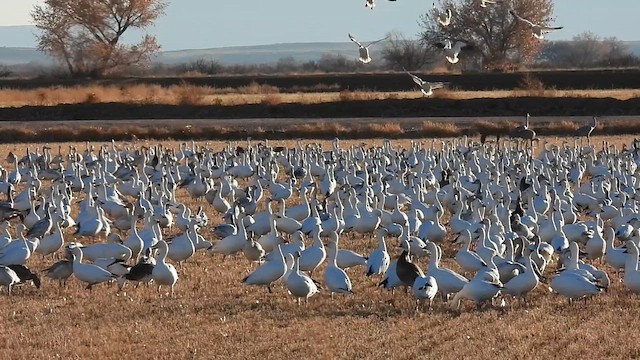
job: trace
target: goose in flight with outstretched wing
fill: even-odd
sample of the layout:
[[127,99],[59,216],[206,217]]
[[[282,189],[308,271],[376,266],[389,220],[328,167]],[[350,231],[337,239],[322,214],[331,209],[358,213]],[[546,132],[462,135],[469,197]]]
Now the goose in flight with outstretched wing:
[[424,96],[430,96],[433,94],[433,90],[441,88],[446,84],[443,82],[430,82],[426,81],[404,69],[404,70],[421,89]]
[[512,10],[510,12],[516,19],[530,27],[533,36],[539,39],[544,39],[544,35],[551,32],[551,31],[563,29],[563,27],[550,27],[543,25],[536,24],[527,19],[524,18],[518,15]]
[[459,60],[458,56],[462,50],[471,50],[475,47],[469,43],[461,40],[456,40],[454,44],[450,39],[446,39],[433,45],[443,50],[446,58],[450,63],[454,64],[458,62]]
[[448,26],[451,22],[452,17],[452,13],[451,9],[446,9],[446,12],[443,13],[439,12],[438,8],[437,8],[435,3],[433,3],[433,9],[436,10],[437,14],[437,21],[444,27]]
[[351,41],[358,45],[359,49],[359,61],[366,64],[367,63],[371,62],[372,59],[370,58],[369,51],[369,47],[374,44],[383,41],[387,39],[387,37],[374,41],[370,43],[365,46],[363,45],[350,34],[348,34],[349,37]]
[[[375,0],[365,0],[365,7],[367,7],[373,10],[375,6]],[[397,0],[388,0],[394,2]]]

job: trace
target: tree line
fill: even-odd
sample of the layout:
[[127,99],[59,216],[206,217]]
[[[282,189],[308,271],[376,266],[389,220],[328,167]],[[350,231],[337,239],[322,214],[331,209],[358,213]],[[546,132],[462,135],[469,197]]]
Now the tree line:
[[[326,55],[317,60],[299,62],[292,58],[283,58],[275,64],[255,65],[223,65],[216,61],[203,59],[184,64],[170,66],[152,63],[151,58],[161,49],[155,37],[149,34],[144,35],[136,44],[123,44],[122,36],[131,29],[146,29],[163,15],[168,3],[162,0],[46,0],[34,6],[31,16],[38,29],[37,40],[38,49],[56,59],[70,76],[97,77],[126,74],[161,73],[173,74],[192,73],[211,74],[234,73],[346,72],[362,71],[454,69],[464,71],[512,71],[517,69],[542,67],[555,68],[627,67],[640,65],[640,61],[624,43],[615,38],[602,39],[591,33],[583,33],[568,41],[541,41],[533,37],[530,30],[522,26],[508,13],[512,10],[536,23],[549,23],[553,21],[553,0],[520,0],[504,1],[488,8],[479,8],[477,0],[445,0],[419,17],[421,31],[417,38],[408,38],[399,33],[390,33],[379,54],[381,61],[363,65],[353,58],[340,55]],[[464,55],[461,62],[454,65],[446,63],[433,44],[447,38],[462,39],[473,44],[474,51]],[[445,27],[436,20],[446,8],[452,11],[454,21]],[[9,75],[7,68],[0,65],[0,77]]]

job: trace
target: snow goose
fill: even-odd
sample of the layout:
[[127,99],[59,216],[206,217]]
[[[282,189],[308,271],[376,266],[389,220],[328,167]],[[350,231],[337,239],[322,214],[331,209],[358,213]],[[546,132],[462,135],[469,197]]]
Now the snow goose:
[[599,214],[596,214],[596,226],[594,230],[594,235],[588,240],[586,244],[585,251],[589,259],[601,259],[606,251],[606,243],[602,235],[601,220]]
[[433,276],[436,280],[439,290],[442,294],[444,299],[448,299],[450,294],[459,292],[469,280],[457,273],[447,268],[439,268],[439,258],[440,250],[437,244],[430,242],[426,244],[431,254],[429,261],[429,265],[425,275],[428,276]]
[[500,293],[504,286],[500,282],[488,281],[484,279],[474,278],[474,279],[465,284],[463,288],[455,295],[450,305],[451,309],[458,310],[460,307],[462,299],[473,300],[477,308],[481,308],[486,302],[491,300]]
[[526,295],[538,285],[539,281],[539,271],[531,259],[530,255],[528,251],[524,259],[526,270],[505,283],[504,286],[503,293],[523,299],[526,304]]
[[337,256],[337,242],[330,242],[327,246],[332,248],[331,254],[334,255],[329,260],[323,276],[325,284],[333,300],[333,293],[338,293],[352,295],[352,285],[350,279],[344,270],[338,267],[336,262]]
[[292,218],[288,217],[283,214],[278,213],[274,215],[276,223],[276,229],[285,233],[290,234],[302,229],[302,224],[298,221]]
[[601,292],[605,288],[579,273],[570,271],[564,271],[554,277],[550,284],[551,288],[556,292],[568,298],[570,303],[575,299],[578,299],[590,295],[595,295]]
[[314,240],[312,245],[301,252],[301,255],[299,260],[300,266],[301,271],[309,271],[311,275],[315,269],[325,260],[326,256],[326,250],[319,235],[320,228],[313,233]]
[[10,268],[4,265],[0,265],[0,285],[7,286],[7,295],[11,295],[12,286],[20,282],[20,279],[16,273]]
[[[297,251],[302,253],[305,249],[304,236],[299,230],[292,235],[292,241],[286,244],[282,245],[281,250],[284,256],[295,253]],[[276,251],[272,251],[265,255],[265,260],[270,261],[275,259],[279,255]],[[282,244],[282,242],[277,243]]]
[[[509,10],[510,14],[516,18],[516,19],[525,24],[529,27],[531,31],[533,36],[540,40],[544,39],[545,35],[555,30],[563,29],[563,27],[550,27],[545,25],[535,24],[529,20],[526,19],[520,16],[512,10]],[[483,2],[488,0],[482,0]]]
[[25,264],[37,247],[38,239],[32,242],[24,238],[23,232],[26,228],[22,223],[17,226],[18,239],[11,242],[0,250],[0,265]]
[[168,242],[168,252],[167,257],[172,260],[178,263],[179,267],[182,263],[182,261],[186,260],[192,256],[196,250],[194,246],[195,239],[192,238],[198,235],[195,232],[195,221],[192,221],[188,227],[187,231],[175,237]]
[[10,227],[10,223],[6,220],[2,220],[2,222],[0,225],[0,249],[1,249],[12,241],[13,239],[8,229]]
[[222,197],[222,191],[223,190],[220,189],[216,190],[211,190],[216,192],[213,200],[211,203],[214,209],[219,213],[223,214],[230,210],[231,209],[231,205],[230,204],[226,199]]
[[29,281],[33,283],[35,287],[39,289],[41,285],[41,281],[38,275],[30,270],[30,269],[23,265],[17,265],[9,265],[7,266],[16,273],[20,280],[16,285],[21,285]]
[[248,238],[244,246],[243,247],[242,251],[244,255],[249,261],[254,262],[260,262],[264,259],[265,251],[259,243],[252,238]]
[[371,253],[367,262],[367,268],[366,275],[369,276],[383,274],[387,273],[390,265],[390,258],[384,237],[387,232],[384,228],[380,228],[382,229],[378,229],[377,234],[378,248]]
[[436,47],[442,49],[448,62],[455,64],[459,62],[459,54],[463,51],[469,51],[475,48],[469,43],[465,41],[457,40],[453,43],[451,39],[445,39],[445,40],[432,44]]
[[51,229],[53,225],[51,210],[53,206],[48,202],[44,204],[44,206],[46,211],[46,215],[37,222],[30,228],[26,235],[27,238],[35,238],[33,237],[41,238],[48,233]]
[[470,245],[472,240],[471,235],[468,229],[465,229],[463,233],[458,237],[454,243],[456,245],[462,242],[463,246],[459,249],[455,256],[456,263],[458,263],[465,273],[474,273],[484,267],[487,267],[487,265],[483,259],[476,253],[470,250]]
[[375,0],[365,0],[365,8],[367,7],[371,9],[372,11],[375,7]]
[[174,296],[174,287],[178,279],[178,274],[176,268],[171,264],[166,263],[166,259],[169,249],[167,243],[161,239],[155,246],[158,250],[158,254],[155,266],[153,268],[151,277],[152,277],[154,283],[158,285],[158,292],[160,292],[160,288],[164,285],[170,287],[170,295]]
[[[267,222],[269,230],[264,234],[260,235],[257,241],[263,248],[267,253],[272,252],[276,245],[284,243],[284,238],[278,235],[278,230],[276,224],[276,219],[275,215],[268,212],[269,217]],[[292,236],[296,236],[297,232],[293,232]],[[248,229],[252,229],[252,226],[249,226]],[[302,235],[300,232],[300,236]]]
[[86,289],[92,290],[92,287],[97,284],[111,280],[115,277],[112,273],[94,264],[86,264],[82,263],[83,257],[83,252],[81,248],[76,246],[71,246],[71,252],[73,256],[73,275],[80,281],[87,283]]
[[[329,236],[329,242],[335,242],[338,253],[336,259],[337,266],[343,269],[347,269],[353,267],[362,265],[363,266],[367,266],[367,258],[362,255],[357,253],[354,251],[346,249],[342,249],[337,246],[339,235],[334,232]],[[333,255],[329,252],[332,251],[333,247],[327,247],[327,256],[331,257]]]
[[415,75],[405,70],[406,73],[412,78],[413,82],[419,86],[423,96],[429,96],[433,95],[433,90],[443,88],[446,83],[442,82],[430,82],[426,81]]
[[300,305],[300,299],[305,298],[305,304],[308,303],[308,298],[319,292],[317,284],[307,275],[299,270],[299,264],[300,252],[293,253],[294,261],[293,269],[284,280],[284,281],[289,293],[297,298],[298,305]]
[[446,9],[446,12],[442,13],[440,13],[434,2],[432,6],[436,14],[436,18],[439,24],[443,26],[443,27],[447,27],[451,22],[452,17],[452,13],[451,9]]
[[237,234],[230,235],[221,240],[216,242],[209,250],[209,252],[222,254],[225,257],[232,254],[242,251],[243,248],[248,238],[248,237],[243,218],[240,222]]
[[49,235],[43,237],[40,241],[38,246],[35,250],[35,252],[43,255],[44,256],[55,253],[57,251],[63,246],[64,242],[64,238],[60,226],[60,222],[55,222],[55,229],[53,233]]
[[307,189],[302,187],[301,191],[301,195],[302,200],[300,204],[292,207],[288,207],[285,211],[285,216],[292,218],[300,222],[302,222],[306,219],[312,215],[312,206],[315,207],[315,203],[312,205],[309,200],[307,196]]
[[436,243],[440,243],[444,241],[446,235],[446,231],[445,227],[441,224],[439,216],[434,219],[436,220],[424,220],[418,229],[417,233],[417,237],[425,241],[431,241]]
[[119,237],[115,234],[110,234],[107,243],[95,243],[82,248],[83,256],[86,260],[93,261],[99,258],[112,258],[127,261],[132,257],[132,250],[118,241]]
[[431,308],[433,299],[437,293],[438,289],[437,282],[434,277],[430,276],[425,276],[423,275],[416,278],[412,287],[413,294],[416,298],[416,312],[420,301],[429,301],[429,308]]
[[275,250],[277,255],[276,259],[264,263],[241,281],[246,285],[253,285],[266,286],[269,292],[272,293],[271,284],[284,276],[287,271],[287,266],[281,250],[281,245],[278,244]]
[[137,217],[131,214],[130,219],[131,224],[130,225],[130,232],[128,236],[123,240],[122,244],[130,249],[132,253],[132,257],[137,261],[142,253],[143,248],[145,247],[143,239],[140,236],[137,229]]
[[626,261],[625,265],[624,278],[624,285],[631,291],[635,293],[640,293],[640,273],[638,270],[638,264],[639,254],[638,248],[632,240],[628,240],[626,243],[626,251],[628,252]]
[[606,244],[606,248],[604,258],[605,262],[611,266],[617,272],[625,268],[626,262],[628,255],[625,251],[625,249],[620,248],[616,248],[614,245],[615,238],[614,229],[610,227],[606,227],[604,230],[604,237]]
[[365,46],[363,45],[350,34],[348,34],[349,39],[357,45],[358,45],[359,49],[359,61],[362,63],[366,64],[371,62],[372,60],[369,53],[369,47],[372,45],[385,40],[387,39],[387,37],[374,41],[370,43]]

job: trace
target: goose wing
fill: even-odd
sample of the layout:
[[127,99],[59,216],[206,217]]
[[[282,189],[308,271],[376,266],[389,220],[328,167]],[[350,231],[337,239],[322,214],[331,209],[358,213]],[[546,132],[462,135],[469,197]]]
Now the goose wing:
[[421,86],[426,82],[423,80],[419,77],[413,74],[412,74],[405,69],[403,69],[412,79],[417,85]]
[[451,41],[448,39],[446,39],[439,42],[433,43],[432,42],[432,46],[442,49],[450,49],[452,46]]
[[380,39],[379,39],[370,43],[366,46],[367,48],[372,45],[383,41],[388,39],[388,36],[385,37]]
[[428,83],[432,90],[433,89],[438,89],[443,87],[447,84],[444,82],[430,82]]
[[536,26],[536,24],[535,24],[529,20],[526,19],[518,15],[512,10],[510,10],[509,13],[517,19],[527,24],[532,27]]
[[475,47],[468,42],[460,40],[459,40],[457,41],[456,41],[452,48],[452,51],[455,53],[459,53],[463,50],[468,51],[473,49]]
[[541,30],[545,32],[550,32],[550,31],[563,29],[563,26],[557,27],[540,26]]
[[350,34],[348,34],[349,37],[351,41],[352,41],[360,47],[363,47],[361,43],[357,40]]

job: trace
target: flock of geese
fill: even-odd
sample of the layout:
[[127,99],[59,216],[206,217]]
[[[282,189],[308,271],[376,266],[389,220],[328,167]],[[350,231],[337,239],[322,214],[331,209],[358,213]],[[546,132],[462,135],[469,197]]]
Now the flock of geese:
[[[443,53],[446,60],[452,64],[457,64],[460,60],[459,55],[463,52],[472,51],[475,47],[472,42],[467,40],[445,38],[438,42],[431,44],[434,48],[440,49]],[[563,27],[552,27],[542,24],[538,24],[520,16],[515,11],[511,10],[508,12],[521,24],[530,29],[532,36],[543,41],[545,35],[553,31],[563,29]],[[423,96],[431,96],[434,90],[444,87],[446,82],[430,82],[422,79],[416,75],[409,72],[405,69],[405,71],[420,88]],[[370,46],[388,39],[388,37],[383,38],[364,45],[356,39],[350,32],[348,35],[349,39],[357,45],[359,49],[359,61],[366,65],[372,61],[369,51]],[[442,28],[446,28],[455,20],[454,15],[451,9],[447,9],[442,11],[433,3],[432,7],[436,15],[436,21]],[[477,2],[479,7],[484,8],[504,3],[504,0],[479,0]],[[375,0],[366,0],[365,7],[370,8],[372,11],[375,7]]]
[[[11,153],[7,159],[12,167],[0,169],[0,189],[8,198],[0,204],[0,281],[10,295],[13,286],[30,282],[40,288],[42,274],[63,286],[73,276],[90,290],[99,283],[114,282],[121,290],[128,282],[156,284],[159,292],[164,285],[172,296],[181,270],[198,251],[226,260],[255,263],[247,277],[237,279],[237,284],[260,286],[285,296],[280,284],[300,303],[323,291],[333,296],[354,294],[350,273],[361,272],[385,289],[403,288],[425,306],[436,298],[457,310],[465,299],[480,307],[489,306],[502,295],[502,304],[523,300],[541,284],[571,301],[598,295],[610,285],[609,273],[624,271],[623,283],[631,292],[640,292],[638,257],[640,225],[638,166],[640,162],[639,142],[621,148],[605,143],[601,147],[565,142],[558,144],[541,143],[538,150],[517,138],[478,143],[466,137],[447,141],[413,142],[406,148],[385,141],[381,146],[343,146],[337,138],[326,149],[316,142],[280,148],[248,140],[246,147],[228,145],[219,151],[185,142],[177,148],[109,144],[56,154],[47,146],[40,152],[28,151],[21,159]],[[29,268],[30,259],[40,255],[49,266],[36,272]],[[403,251],[397,258],[391,250],[399,245]],[[194,209],[178,199],[188,198]]]

